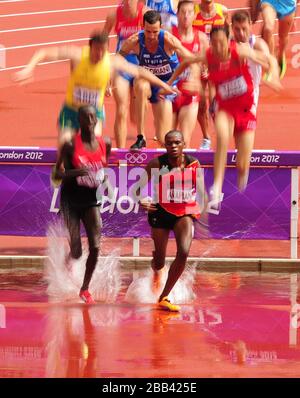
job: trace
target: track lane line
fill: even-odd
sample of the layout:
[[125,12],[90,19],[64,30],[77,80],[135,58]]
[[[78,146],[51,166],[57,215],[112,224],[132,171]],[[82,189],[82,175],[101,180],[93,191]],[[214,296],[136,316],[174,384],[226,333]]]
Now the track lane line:
[[101,6],[85,7],[69,9],[54,10],[40,11],[35,12],[23,13],[10,14],[0,15],[0,18],[8,18],[22,16],[41,15],[45,14],[58,13],[70,12],[83,11],[99,9],[117,8],[117,5],[109,5],[107,6]]
[[[94,21],[77,22],[71,23],[61,24],[49,25],[37,26],[24,28],[20,28],[5,30],[0,31],[0,34],[17,32],[24,31],[30,31],[34,30],[47,29],[65,27],[78,26],[82,25],[95,24],[101,24],[106,22],[106,20],[96,20]],[[260,20],[256,21],[256,24],[264,22],[262,21],[264,20]],[[300,16],[298,16],[294,18],[295,20],[300,19]]]
[[[12,14],[0,15],[0,18],[6,18],[20,16],[39,15],[43,14],[58,13],[68,12],[81,11],[99,9],[103,9],[116,8],[118,4],[113,4],[115,5],[96,6],[90,7],[84,7],[67,9],[53,10],[40,11],[25,13],[18,13]],[[250,8],[248,7],[239,7],[237,8],[228,8],[228,11],[244,10],[248,10]],[[300,2],[296,5],[300,6]]]
[[106,20],[97,20],[95,21],[77,22],[65,24],[49,25],[42,26],[38,26],[26,28],[21,28],[5,30],[0,31],[1,34],[6,33],[18,32],[23,31],[29,31],[43,29],[48,29],[55,28],[66,27],[75,26],[92,24],[105,23]]
[[[8,48],[4,47],[0,48],[0,51],[20,49],[33,47],[37,47],[50,45],[55,44],[68,43],[82,41],[88,41],[89,39],[89,37],[85,38],[84,38],[65,40],[61,41],[47,42],[31,44],[19,46],[7,47]],[[117,37],[117,35],[109,35],[109,38],[113,38]]]
[[0,5],[1,5],[5,3],[11,3],[22,2],[26,2],[29,0],[2,0],[0,1]]

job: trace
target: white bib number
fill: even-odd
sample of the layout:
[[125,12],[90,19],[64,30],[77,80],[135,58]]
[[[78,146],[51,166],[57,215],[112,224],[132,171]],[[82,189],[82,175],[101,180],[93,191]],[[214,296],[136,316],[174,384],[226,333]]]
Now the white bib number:
[[221,99],[226,100],[232,98],[241,96],[247,92],[247,84],[243,76],[234,79],[230,81],[228,81],[219,85],[218,91],[221,98]]
[[99,100],[99,96],[100,94],[98,90],[93,90],[81,87],[75,87],[73,93],[73,99],[75,103],[86,104],[92,105],[97,108]]
[[88,166],[88,174],[83,176],[79,176],[76,178],[77,182],[78,185],[83,186],[90,188],[98,188],[99,185],[103,183],[105,177],[104,170],[103,168],[99,168],[99,165],[96,164],[92,165],[92,164]]
[[145,66],[145,69],[149,70],[151,72],[156,76],[162,76],[167,74],[172,73],[172,70],[170,65],[168,63],[167,65],[159,66],[152,66],[154,67]]

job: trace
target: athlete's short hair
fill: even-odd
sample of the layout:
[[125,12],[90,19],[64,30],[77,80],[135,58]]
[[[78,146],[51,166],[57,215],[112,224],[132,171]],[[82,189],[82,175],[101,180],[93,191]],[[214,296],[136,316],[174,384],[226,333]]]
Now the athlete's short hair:
[[179,2],[177,8],[177,13],[179,12],[181,7],[185,4],[192,4],[194,7],[194,3],[195,4],[193,0],[179,0]]
[[251,21],[249,13],[245,10],[238,10],[233,13],[231,17],[231,22],[234,23],[234,22],[241,23],[247,21],[250,23],[251,23]]
[[95,114],[96,116],[96,108],[92,105],[89,104],[81,106],[78,110],[78,118],[79,120],[82,115],[87,113],[87,112],[92,110]]
[[213,27],[210,33],[210,38],[212,38],[212,36],[216,33],[220,31],[224,32],[228,40],[230,34],[229,29],[230,28],[226,25],[222,26],[217,26]]
[[178,130],[174,129],[169,131],[168,131],[165,136],[165,140],[166,140],[168,136],[175,134],[176,134],[180,135],[183,140],[184,138],[182,132]]
[[149,10],[144,14],[143,21],[145,25],[145,21],[146,22],[152,25],[159,21],[161,26],[161,24],[162,22],[160,13],[158,11],[154,10]]
[[93,43],[102,44],[107,44],[109,39],[108,34],[104,33],[100,31],[93,31],[90,36],[89,43],[90,48]]

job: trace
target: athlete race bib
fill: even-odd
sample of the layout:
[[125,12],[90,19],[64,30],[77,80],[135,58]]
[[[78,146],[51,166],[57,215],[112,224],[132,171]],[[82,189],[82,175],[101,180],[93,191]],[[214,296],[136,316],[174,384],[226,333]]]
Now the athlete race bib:
[[168,63],[167,65],[159,66],[154,66],[148,67],[150,66],[144,66],[144,68],[148,70],[154,74],[156,76],[163,76],[172,73],[172,70],[170,65]]
[[88,174],[83,176],[80,176],[76,177],[77,183],[78,185],[83,186],[90,188],[98,188],[100,184],[102,184],[104,180],[104,172],[103,168],[99,168],[99,166],[93,165],[89,165],[88,168]]
[[210,33],[212,29],[212,25],[210,24],[205,24],[205,31],[206,35],[210,36]]
[[232,98],[241,96],[247,92],[247,84],[243,76],[234,79],[230,81],[220,84],[218,88],[218,92],[222,100],[227,100]]
[[74,103],[87,104],[92,105],[97,108],[99,100],[99,96],[100,96],[99,90],[94,90],[81,87],[75,87],[73,93],[73,97]]
[[188,190],[180,189],[168,189],[167,192],[167,201],[169,202],[182,203],[189,203],[195,201],[196,197],[196,194],[194,189],[186,189]]

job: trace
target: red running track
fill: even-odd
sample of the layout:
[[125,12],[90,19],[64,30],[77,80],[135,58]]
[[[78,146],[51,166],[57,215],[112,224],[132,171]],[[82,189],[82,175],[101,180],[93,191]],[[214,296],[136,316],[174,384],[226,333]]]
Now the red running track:
[[[56,121],[59,110],[64,99],[66,83],[69,70],[67,62],[44,65],[37,68],[34,82],[24,86],[14,85],[11,79],[12,74],[19,69],[13,69],[25,64],[36,49],[38,44],[68,41],[78,45],[83,45],[91,30],[102,26],[107,14],[117,2],[113,1],[100,1],[90,0],[86,2],[79,0],[73,1],[71,7],[69,2],[53,1],[49,4],[38,0],[0,4],[0,25],[1,43],[6,49],[6,68],[10,69],[0,71],[0,80],[1,94],[0,101],[1,125],[1,145],[15,146],[19,145],[30,146],[56,146]],[[297,128],[300,124],[299,107],[300,80],[299,76],[300,60],[300,37],[298,32],[300,26],[298,18],[295,23],[294,32],[290,35],[289,58],[289,66],[287,74],[284,80],[284,92],[279,95],[272,92],[266,87],[262,88],[261,98],[258,116],[259,121],[255,145],[256,149],[266,148],[271,149],[300,150],[300,143],[298,139]],[[109,97],[106,101],[107,120],[105,130],[105,134],[112,136],[112,130],[114,115],[114,104],[113,99]],[[147,135],[149,139],[149,146],[155,147],[156,143],[151,140],[153,134],[152,115],[149,111]],[[198,147],[201,137],[200,130],[198,126],[193,135],[192,146]],[[130,125],[128,140],[129,146],[135,137],[135,130]],[[223,2],[230,8],[237,7],[237,2],[232,0]],[[45,13],[46,11],[65,10],[84,8],[86,10]],[[50,25],[76,24],[78,25],[51,27]],[[47,28],[33,30],[30,28],[46,26]],[[115,38],[111,42],[111,50],[114,50]],[[259,31],[261,24],[257,24],[254,31]],[[245,5],[245,0],[238,5]],[[88,24],[81,24],[85,22],[92,22]]]

